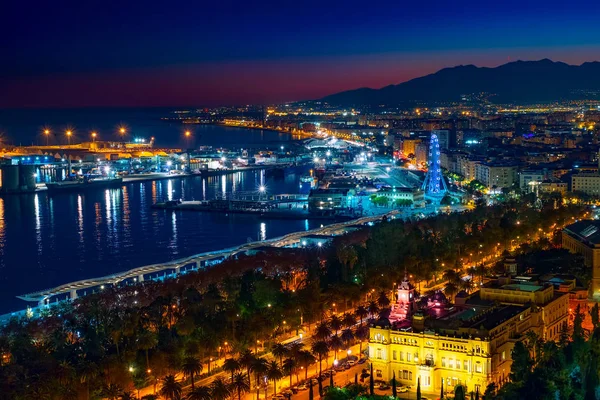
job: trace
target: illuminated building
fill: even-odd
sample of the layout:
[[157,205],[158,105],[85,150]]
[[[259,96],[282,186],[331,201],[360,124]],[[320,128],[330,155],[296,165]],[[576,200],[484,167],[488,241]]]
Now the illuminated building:
[[600,299],[600,221],[592,220],[583,220],[567,226],[562,232],[562,247],[568,250],[572,253],[581,254],[584,260],[584,264],[592,269],[591,293],[593,298]]
[[517,182],[517,166],[509,163],[493,162],[489,163],[479,163],[475,165],[475,179],[479,181],[487,187],[490,188],[498,188],[498,189],[511,187],[515,183]]
[[[398,298],[398,303],[393,305],[389,319],[382,319],[371,325],[369,341],[369,356],[375,379],[388,381],[395,375],[400,384],[415,386],[420,378],[421,389],[425,392],[439,393],[442,382],[450,393],[457,384],[465,385],[468,392],[478,389],[482,393],[490,382],[501,385],[507,381],[511,366],[511,353],[515,343],[525,337],[526,332],[532,330],[545,340],[556,340],[567,326],[569,302],[569,294],[554,292],[554,285],[515,281],[508,278],[501,278],[483,286],[481,290],[469,295],[463,292],[458,295],[454,306],[445,305],[443,300],[429,301],[427,306],[413,313],[408,312],[415,303]],[[398,294],[411,295],[410,287],[403,282],[398,289]],[[397,318],[403,312],[408,318]]]
[[312,189],[308,198],[308,211],[314,213],[333,213],[346,210],[350,206],[354,191],[347,189]]
[[573,174],[571,178],[571,190],[581,192],[592,196],[596,196],[600,195],[600,174],[596,173],[581,173],[577,174]]

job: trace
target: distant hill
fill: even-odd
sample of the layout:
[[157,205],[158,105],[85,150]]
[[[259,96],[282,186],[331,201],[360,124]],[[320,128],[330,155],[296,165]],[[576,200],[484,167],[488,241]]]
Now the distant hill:
[[380,104],[391,105],[413,102],[439,102],[460,101],[461,95],[485,92],[494,94],[489,100],[495,103],[516,103],[521,104],[574,99],[595,98],[599,97],[589,91],[600,90],[600,62],[587,62],[579,66],[544,59],[539,61],[516,61],[493,68],[477,67],[473,65],[459,66],[443,69],[437,72],[396,85],[387,86],[380,89],[363,88],[341,92],[326,97],[320,100],[337,105],[376,105]]

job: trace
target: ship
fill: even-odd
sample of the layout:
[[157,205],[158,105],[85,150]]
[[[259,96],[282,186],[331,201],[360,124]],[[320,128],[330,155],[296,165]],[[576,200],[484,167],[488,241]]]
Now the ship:
[[123,182],[123,178],[119,177],[113,178],[87,178],[69,181],[45,183],[49,193],[68,192],[73,192],[97,189],[120,188]]

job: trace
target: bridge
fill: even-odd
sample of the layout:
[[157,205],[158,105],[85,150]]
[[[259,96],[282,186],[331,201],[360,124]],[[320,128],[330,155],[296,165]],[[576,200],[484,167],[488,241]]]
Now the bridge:
[[[51,299],[62,296],[74,300],[80,296],[96,292],[107,286],[115,286],[127,281],[133,283],[142,282],[146,280],[157,280],[176,276],[192,270],[199,270],[218,263],[228,258],[252,249],[269,245],[276,247],[285,247],[299,242],[302,237],[314,234],[330,235],[343,233],[345,228],[352,225],[369,223],[381,220],[382,214],[338,223],[308,231],[296,232],[280,237],[261,241],[253,242],[222,250],[208,252],[168,262],[143,266],[126,271],[101,277],[82,280],[68,283],[55,287],[17,296],[17,298],[30,302],[37,302],[39,307],[49,305]],[[392,216],[400,213],[395,209],[386,215]],[[0,316],[0,320],[5,320],[12,315]]]

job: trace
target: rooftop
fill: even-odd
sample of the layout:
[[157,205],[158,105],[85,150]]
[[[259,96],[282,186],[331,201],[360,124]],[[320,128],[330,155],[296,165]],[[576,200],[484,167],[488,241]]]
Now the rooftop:
[[510,290],[521,291],[534,292],[542,289],[542,287],[538,285],[528,284],[518,284],[514,283],[516,284],[509,284],[501,286],[501,289]]
[[600,245],[600,221],[594,220],[583,220],[574,223],[565,227],[564,232],[572,236],[581,241],[594,245]]

